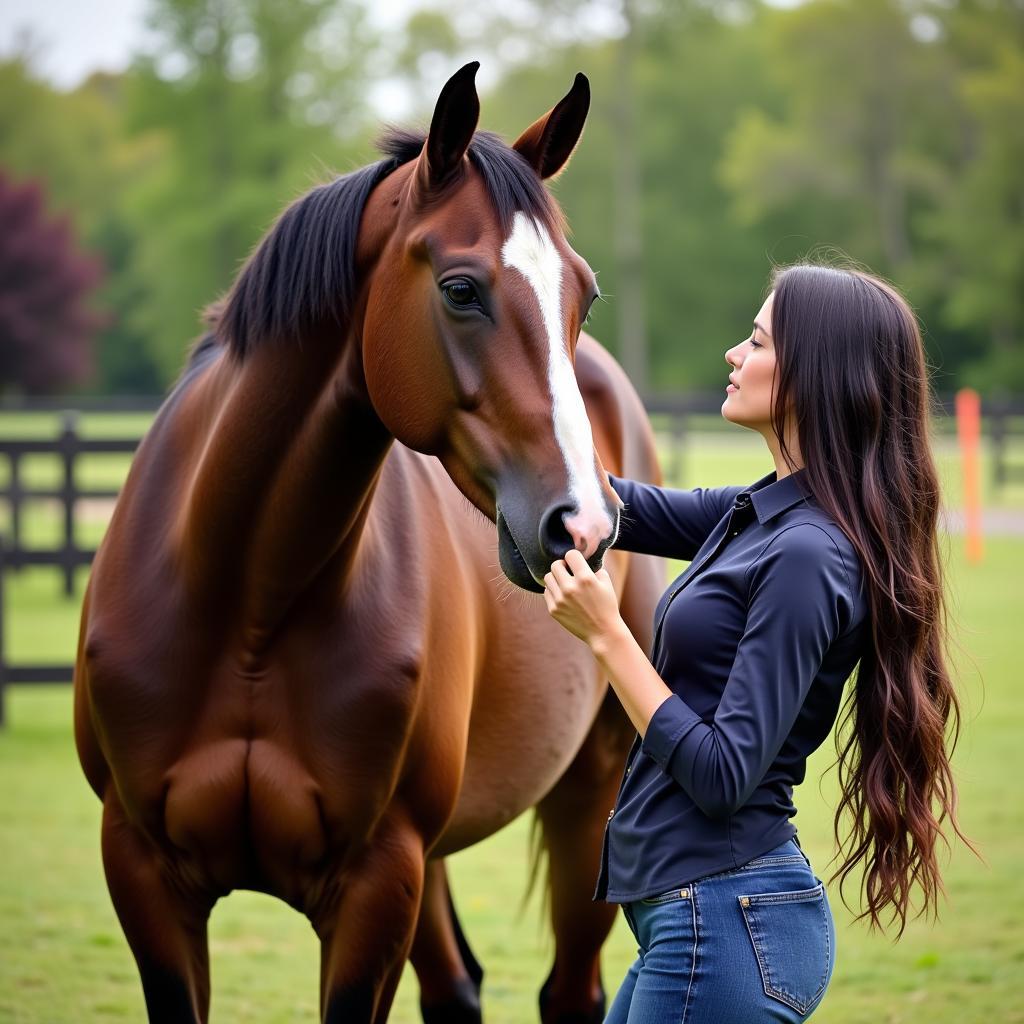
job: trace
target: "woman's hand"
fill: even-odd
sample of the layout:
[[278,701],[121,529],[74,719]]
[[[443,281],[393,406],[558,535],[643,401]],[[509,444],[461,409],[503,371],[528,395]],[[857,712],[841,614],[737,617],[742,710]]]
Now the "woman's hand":
[[595,574],[590,569],[582,553],[572,549],[563,560],[554,562],[544,580],[546,588],[544,597],[549,613],[565,628],[588,644],[604,670],[623,707],[640,734],[644,736],[655,709],[672,694],[630,632],[619,612],[618,600],[609,575],[603,568]]
[[544,576],[546,606],[551,616],[570,632],[591,646],[622,629],[624,624],[619,611],[618,599],[610,577],[603,567],[595,574],[580,551],[574,549],[568,552],[564,559],[552,562],[551,571]]

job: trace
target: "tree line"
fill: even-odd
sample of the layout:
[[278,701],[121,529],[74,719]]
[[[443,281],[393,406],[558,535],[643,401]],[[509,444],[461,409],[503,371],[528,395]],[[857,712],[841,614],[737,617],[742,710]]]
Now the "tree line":
[[[811,0],[788,9],[755,0],[537,0],[490,12],[462,0],[416,10],[398,31],[376,28],[359,0],[150,0],[151,47],[122,74],[96,74],[73,91],[60,91],[34,74],[30,55],[14,54],[0,62],[0,224],[39,222],[39,241],[18,249],[9,230],[0,233],[0,389],[28,392],[77,387],[94,392],[155,392],[178,373],[204,307],[226,288],[248,252],[282,207],[311,184],[371,160],[379,116],[370,100],[384,83],[401,84],[418,102],[412,121],[424,124],[440,82],[464,60],[479,58],[491,72],[482,91],[482,125],[512,138],[566,91],[577,69],[591,77],[594,105],[582,143],[554,188],[573,228],[573,244],[595,268],[606,300],[596,308],[589,328],[624,361],[645,391],[698,390],[722,385],[724,350],[746,335],[773,266],[804,258],[850,259],[891,279],[907,293],[921,317],[938,390],[971,384],[987,392],[1024,392],[1024,9],[1019,0]],[[79,260],[34,257],[33,266],[101,266],[64,277],[90,284],[89,305],[26,334],[4,310],[17,310],[19,325],[41,304],[26,301],[22,252],[72,244],[54,220],[73,227]],[[68,350],[69,323],[92,350],[92,361]],[[39,348],[58,353],[41,373]]]

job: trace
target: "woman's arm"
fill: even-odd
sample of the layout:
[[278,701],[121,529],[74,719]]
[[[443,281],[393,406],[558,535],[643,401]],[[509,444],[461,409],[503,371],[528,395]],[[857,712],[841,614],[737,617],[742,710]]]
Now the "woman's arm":
[[588,644],[609,675],[612,684],[627,714],[642,737],[655,711],[672,693],[653,667],[621,617],[616,593],[610,577],[603,567],[594,574],[580,551],[572,550],[561,560],[554,562],[545,578],[545,602],[550,613],[561,625]]
[[626,505],[620,514],[619,533],[613,547],[637,553],[692,560],[716,525],[728,511],[743,487],[699,488],[688,490],[672,489],[609,475],[609,483]]
[[802,523],[777,536],[750,569],[750,593],[747,622],[715,717],[707,723],[664,683],[609,601],[615,596],[605,570],[593,575],[579,552],[569,552],[565,561],[572,573],[555,563],[546,600],[553,617],[588,643],[609,676],[613,688],[643,740],[642,749],[674,779],[709,817],[726,817],[742,806],[767,772],[790,731],[829,646],[850,620],[853,607],[842,556],[832,539],[816,526]]

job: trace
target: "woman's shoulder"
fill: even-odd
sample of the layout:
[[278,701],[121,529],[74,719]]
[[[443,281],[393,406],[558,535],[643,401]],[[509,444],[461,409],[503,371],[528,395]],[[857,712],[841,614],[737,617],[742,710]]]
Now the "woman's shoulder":
[[859,558],[855,547],[850,539],[832,518],[812,500],[808,500],[779,516],[773,540],[790,548],[810,554],[821,553],[834,549],[854,566],[859,568]]
[[856,548],[848,536],[829,515],[812,500],[807,500],[780,516],[771,542],[785,550],[787,558],[798,558],[815,562],[821,565],[831,563],[841,568],[848,585],[850,598],[858,603],[857,598],[862,589],[863,567]]

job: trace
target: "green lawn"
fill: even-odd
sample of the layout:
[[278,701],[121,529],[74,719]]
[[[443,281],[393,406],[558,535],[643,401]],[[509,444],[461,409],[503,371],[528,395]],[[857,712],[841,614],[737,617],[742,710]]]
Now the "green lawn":
[[[961,625],[960,679],[966,706],[965,732],[956,760],[961,787],[963,825],[981,846],[985,863],[956,848],[946,874],[949,898],[938,925],[914,921],[898,946],[854,923],[832,892],[839,933],[838,965],[831,989],[815,1019],[826,1024],[1024,1022],[1020,977],[1024,976],[1024,882],[1020,868],[1024,847],[1024,803],[1016,796],[1015,781],[1024,775],[1024,704],[1020,699],[1016,634],[1024,560],[1024,539],[990,538],[981,566],[966,566],[959,537],[948,538],[951,587]],[[143,1005],[135,969],[105,892],[98,846],[99,805],[80,776],[70,733],[70,688],[10,689],[7,694],[8,724],[0,739],[0,1023],[143,1020]],[[525,887],[526,818],[485,843],[452,859],[451,873],[464,924],[486,970],[485,1008],[488,1024],[535,1022],[536,991],[547,972],[552,951],[535,902],[521,915],[518,906]],[[306,922],[282,903],[240,892],[216,907],[211,926],[214,1022],[275,1022],[316,1020],[317,947]],[[8,656],[19,661],[69,659],[76,639],[77,604],[60,599],[57,576],[34,571],[7,583]],[[684,467],[688,483],[747,482],[772,468],[763,448],[736,437],[734,445],[718,438],[691,444]],[[829,746],[820,750],[797,797],[802,842],[822,876],[831,852],[830,821],[834,776],[821,774],[831,760]],[[634,953],[621,919],[605,951],[605,985],[611,994]],[[416,1022],[414,981],[406,977],[391,1019],[402,1024]],[[955,462],[943,452],[944,475],[955,478]]]

